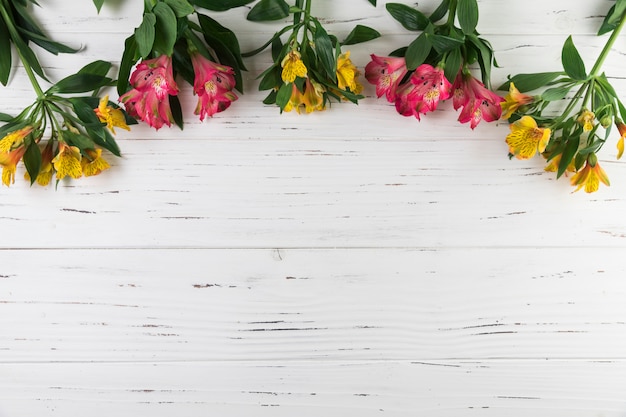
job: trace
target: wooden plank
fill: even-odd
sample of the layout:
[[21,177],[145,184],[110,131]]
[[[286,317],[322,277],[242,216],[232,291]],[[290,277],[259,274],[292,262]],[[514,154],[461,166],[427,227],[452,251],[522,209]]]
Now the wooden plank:
[[626,366],[625,362],[561,361],[451,361],[428,363],[422,362],[294,361],[241,362],[126,363],[0,364],[0,412],[7,417],[68,415],[167,416],[183,413],[187,416],[217,415],[224,416],[301,416],[305,417],[358,415],[363,417],[421,415],[449,417],[464,416],[560,417],[621,416],[626,408]]
[[603,249],[603,260],[588,260],[588,248],[502,249],[459,249],[435,250],[113,250],[29,250],[0,252],[0,362],[270,360],[436,360],[459,359],[626,359],[626,310],[621,249]]
[[[477,31],[484,35],[500,34],[504,33],[522,35],[541,33],[576,34],[595,34],[611,4],[607,2],[594,2],[565,0],[509,2],[504,6],[500,0],[477,0],[481,16]],[[123,29],[129,36],[141,21],[142,3],[120,2],[116,5],[105,5],[98,17],[91,2],[77,3],[70,9],[64,8],[62,4],[50,2],[35,10],[40,22],[52,32],[111,33],[120,33]],[[376,9],[363,0],[357,2],[346,2],[320,1],[314,3],[312,11],[323,23],[328,30],[344,37],[357,23],[371,26],[386,34],[396,34],[406,31],[390,15],[385,9],[384,4],[393,2],[380,0]],[[247,6],[222,13],[203,11],[238,33],[242,37],[252,34],[264,33],[270,36],[288,23],[288,18],[275,22],[255,23],[244,20],[251,6]],[[433,12],[441,0],[425,0],[419,2],[418,9],[428,15]],[[403,3],[415,8],[415,0],[394,0],[393,3]]]
[[[567,178],[555,182],[553,174],[544,173],[542,160],[508,161],[504,141],[476,143],[471,140],[387,140],[337,141],[297,139],[255,141],[243,140],[129,140],[121,143],[125,158],[111,160],[114,168],[102,175],[45,188],[28,186],[19,176],[15,186],[4,190],[0,205],[0,228],[3,232],[2,248],[143,247],[247,247],[482,247],[486,246],[533,247],[625,246],[626,224],[619,219],[626,210],[626,164],[600,160],[614,183],[593,195],[573,194]],[[318,130],[333,129],[328,124]],[[601,207],[602,215],[592,214]]]

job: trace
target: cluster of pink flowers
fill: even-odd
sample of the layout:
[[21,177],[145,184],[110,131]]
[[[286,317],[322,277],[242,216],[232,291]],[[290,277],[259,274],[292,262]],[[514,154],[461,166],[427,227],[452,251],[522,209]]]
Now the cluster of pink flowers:
[[378,97],[385,95],[388,101],[395,104],[397,112],[404,116],[414,116],[420,121],[420,115],[436,110],[438,103],[452,97],[454,109],[463,108],[458,119],[462,123],[469,123],[473,130],[482,119],[489,122],[499,119],[501,115],[502,109],[500,104],[504,99],[489,90],[478,80],[473,77],[470,72],[462,69],[458,73],[453,84],[446,79],[443,66],[434,67],[429,64],[423,64],[416,68],[414,72],[407,77],[408,71],[404,57],[382,57],[372,54],[372,61],[365,67],[365,76],[368,81],[376,86],[376,93]]
[[[130,78],[130,83],[133,88],[120,97],[119,101],[124,104],[127,112],[133,117],[140,119],[156,129],[161,128],[164,124],[170,127],[174,120],[170,105],[170,96],[176,96],[179,90],[173,75],[172,59],[168,56],[163,55],[153,59],[142,60],[137,66]],[[194,113],[200,116],[201,122],[207,116],[211,116],[228,108],[232,102],[239,97],[232,91],[235,85],[234,72],[232,68],[214,63],[197,52],[191,54],[191,58],[195,75],[194,82],[194,92],[198,97],[198,103]]]

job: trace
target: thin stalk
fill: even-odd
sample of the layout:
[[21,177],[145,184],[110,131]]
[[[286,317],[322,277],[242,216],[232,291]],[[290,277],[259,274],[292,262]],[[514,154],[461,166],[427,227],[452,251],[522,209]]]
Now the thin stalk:
[[451,0],[450,3],[449,8],[448,17],[446,25],[450,27],[452,27],[454,24],[456,13],[457,4],[457,0]]
[[26,72],[33,88],[37,95],[38,99],[44,99],[45,95],[39,84],[35,75],[32,69],[28,63],[23,57],[18,49],[18,54]]
[[613,31],[611,35],[600,54],[593,67],[590,73],[590,77],[595,77],[601,68],[613,45],[618,37],[626,22],[625,16],[622,16],[619,24]]

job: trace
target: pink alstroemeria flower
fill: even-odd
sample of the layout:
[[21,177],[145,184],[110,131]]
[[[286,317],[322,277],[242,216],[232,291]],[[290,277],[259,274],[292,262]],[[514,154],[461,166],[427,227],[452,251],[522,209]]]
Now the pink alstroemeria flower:
[[235,86],[234,70],[230,67],[214,63],[196,51],[195,53],[190,54],[195,75],[194,84],[194,91],[198,96],[198,102],[195,110],[195,114],[200,116],[202,122],[206,116],[212,117],[215,113],[226,110],[232,102],[238,99],[238,96],[232,91]]
[[171,57],[163,55],[155,59],[143,60],[136,68],[130,78],[130,83],[134,88],[121,96],[118,100],[123,103],[128,113],[132,116],[140,119],[156,129],[160,128],[165,124],[170,126],[173,121],[169,100],[169,96],[174,96],[178,94],[178,88],[173,76],[172,62]]
[[371,61],[365,66],[365,77],[370,84],[376,85],[376,93],[379,98],[384,94],[390,103],[395,102],[398,87],[400,82],[407,73],[406,63],[404,57],[383,57],[371,54]]
[[502,114],[502,108],[500,104],[504,99],[486,88],[483,83],[476,79],[472,75],[461,70],[458,74],[452,87],[453,93],[453,105],[455,110],[463,107],[458,119],[462,123],[470,122],[470,126],[473,130],[481,120],[491,122],[499,119]]
[[442,67],[433,67],[428,64],[421,64],[411,76],[408,81],[400,86],[397,91],[396,102],[396,108],[399,113],[405,116],[413,115],[419,120],[421,115],[436,110],[437,106],[439,102],[450,98],[451,94],[451,84],[445,77]]

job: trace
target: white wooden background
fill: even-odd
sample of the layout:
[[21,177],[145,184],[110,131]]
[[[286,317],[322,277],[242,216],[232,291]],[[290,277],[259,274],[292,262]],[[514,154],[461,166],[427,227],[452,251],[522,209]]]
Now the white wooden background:
[[[270,63],[268,52],[247,61],[245,94],[227,111],[202,124],[192,116],[195,101],[188,86],[183,89],[186,130],[137,128],[118,137],[124,157],[110,160],[114,167],[103,175],[43,188],[29,188],[19,172],[15,186],[0,189],[0,412],[3,417],[42,416],[530,416],[626,416],[626,163],[616,161],[614,142],[607,145],[600,159],[613,184],[594,194],[573,193],[566,179],[558,181],[543,171],[542,160],[508,161],[506,144],[507,123],[482,124],[474,131],[458,123],[450,102],[420,122],[397,115],[391,105],[374,97],[374,87],[365,85],[366,98],[357,106],[335,103],[329,111],[301,116],[262,105],[255,78]],[[570,33],[590,68],[606,39],[593,36],[612,1],[481,0],[480,32],[493,43],[501,68],[494,70],[493,84],[504,82],[507,74],[559,69],[561,45]],[[40,22],[56,39],[85,47],[80,55],[55,57],[39,54],[50,76],[57,80],[96,58],[119,63],[124,41],[141,19],[141,1],[116,1],[97,15],[91,2],[41,1]],[[381,39],[351,48],[354,62],[363,69],[370,53],[384,54],[413,40],[384,10],[384,1],[375,9],[362,0],[318,1],[313,10],[340,39],[357,23],[372,25],[385,35]],[[222,24],[237,29],[244,50],[253,49],[285,23],[254,24],[243,21],[248,7],[217,15]],[[7,88],[0,89],[1,110],[15,114],[34,99],[24,73],[18,69]],[[607,61],[605,71],[626,99],[626,42],[622,36]],[[419,1],[423,11],[433,11],[436,0]]]

